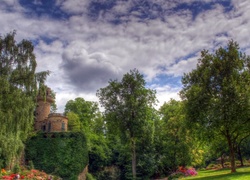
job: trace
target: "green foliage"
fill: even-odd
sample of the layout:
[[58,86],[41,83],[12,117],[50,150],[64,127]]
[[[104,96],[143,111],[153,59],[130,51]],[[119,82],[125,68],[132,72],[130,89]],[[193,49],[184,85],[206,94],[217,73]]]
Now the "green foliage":
[[168,175],[168,180],[177,180],[183,178],[185,175],[181,172],[177,172],[175,173],[174,173],[169,176]]
[[78,115],[73,112],[69,112],[67,113],[68,121],[68,130],[74,132],[80,132],[81,130],[81,123]]
[[34,121],[34,117],[35,101],[37,93],[37,89],[42,86],[49,72],[44,72],[36,73],[36,63],[35,56],[33,52],[33,46],[30,41],[24,40],[18,43],[15,40],[15,32],[11,32],[4,37],[0,37],[0,82],[1,86],[0,91],[0,122],[1,126],[0,131],[0,160],[1,158],[0,166],[8,166],[15,162],[18,159],[23,147],[23,143],[29,135],[32,129],[32,125]]
[[[185,100],[186,105],[187,119],[190,125],[190,129],[195,130],[199,130],[200,137],[208,137],[212,134],[220,134],[228,143],[228,147],[230,151],[231,163],[233,172],[235,171],[234,160],[235,162],[234,151],[236,143],[247,134],[249,134],[250,122],[250,100],[249,102],[250,96],[250,57],[240,52],[238,44],[233,41],[229,41],[227,47],[216,50],[214,54],[210,54],[207,50],[201,51],[201,57],[198,62],[196,69],[189,73],[184,75],[182,81],[184,86],[181,95],[182,99]],[[214,136],[215,139],[220,136]]]
[[111,80],[108,86],[97,91],[97,95],[99,98],[100,103],[105,109],[105,117],[107,128],[108,133],[118,134],[121,139],[123,140],[123,144],[129,147],[128,151],[131,152],[132,170],[133,178],[136,178],[136,152],[137,142],[141,140],[142,134],[146,134],[146,132],[153,133],[153,131],[148,131],[149,125],[153,119],[151,111],[153,104],[156,102],[155,91],[145,88],[145,81],[142,74],[140,74],[138,70],[135,69],[130,71],[130,73],[125,74],[120,83],[116,80]]
[[[155,146],[157,154],[156,153],[157,170],[160,174],[164,174],[166,175],[176,170],[179,166],[183,166],[190,165],[194,148],[196,143],[187,128],[185,120],[185,114],[183,110],[183,102],[171,99],[170,101],[162,105],[159,111],[161,118],[155,121],[155,129],[156,133],[155,138]],[[202,157],[197,157],[200,158]]]
[[79,118],[79,120],[81,124],[81,131],[82,129],[85,133],[87,137],[89,137],[88,136],[90,129],[91,122],[99,111],[98,106],[96,102],[89,101],[85,101],[83,98],[79,97],[77,98],[74,99],[76,100],[70,100],[66,103],[65,108],[65,114],[67,114],[70,112],[72,112],[76,114]]
[[93,174],[87,173],[86,176],[86,180],[95,180],[95,178],[91,175]]
[[84,134],[75,132],[63,132],[57,133],[38,134],[29,140],[26,145],[26,160],[32,160],[36,169],[44,170],[46,172],[50,174],[54,174],[66,179],[73,179],[71,180],[77,179],[78,174],[80,174],[88,163],[88,154],[86,140]]
[[66,104],[65,108],[65,112],[69,118],[69,129],[73,131],[80,131],[85,133],[87,140],[88,148],[90,151],[93,145],[92,142],[92,138],[93,140],[97,138],[96,135],[99,136],[103,136],[103,122],[102,117],[97,104],[96,102],[89,101],[85,101],[83,98],[79,97],[74,99],[76,100],[69,100]]
[[[56,101],[53,101],[50,106],[51,106],[50,111],[50,113],[55,113],[57,110],[57,106],[55,102]],[[56,93],[52,90],[51,89],[51,94],[50,94],[54,100],[55,98],[56,100]]]
[[[220,169],[223,167],[219,164],[210,163],[206,168],[207,170],[212,169]],[[225,167],[230,167],[227,165],[230,165],[230,162],[226,162],[225,164],[224,162]]]
[[20,173],[21,169],[19,165],[20,164],[16,164],[13,169],[13,173],[15,174]]
[[241,167],[243,168],[238,168],[236,173],[230,173],[230,171],[229,169],[225,169],[217,170],[218,169],[212,170],[198,171],[198,175],[193,177],[187,177],[183,179],[188,179],[207,180],[242,180],[246,180],[250,178],[250,167]]
[[27,168],[30,170],[34,169],[34,165],[32,160],[30,160],[29,159]]
[[97,172],[94,174],[97,180],[101,180],[106,179],[112,180],[121,179],[120,173],[120,169],[116,166],[108,166],[104,168],[101,171]]
[[105,129],[105,125],[101,114],[98,108],[97,103],[89,101],[86,101],[82,98],[79,97],[74,100],[71,100],[67,102],[65,110],[69,119],[69,131],[82,132],[86,133],[87,142],[87,146],[89,153],[89,171],[96,176],[99,172],[102,173],[103,168],[108,165],[109,158],[111,153],[107,143],[107,140],[104,135]]

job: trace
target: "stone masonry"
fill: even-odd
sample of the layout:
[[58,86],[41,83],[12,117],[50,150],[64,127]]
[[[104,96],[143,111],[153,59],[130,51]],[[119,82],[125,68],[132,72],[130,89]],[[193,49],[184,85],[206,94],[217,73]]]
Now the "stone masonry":
[[68,127],[68,118],[61,113],[50,113],[51,102],[52,103],[55,101],[51,94],[51,89],[49,88],[47,88],[46,93],[46,97],[44,97],[39,94],[37,97],[37,105],[35,113],[37,113],[35,115],[36,117],[34,127],[36,131],[51,132],[60,132],[67,131]]

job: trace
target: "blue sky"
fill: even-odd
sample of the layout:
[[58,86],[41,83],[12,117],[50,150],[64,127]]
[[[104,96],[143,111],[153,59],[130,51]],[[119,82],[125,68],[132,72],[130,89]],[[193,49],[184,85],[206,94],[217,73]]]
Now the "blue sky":
[[32,41],[35,46],[36,59],[38,63],[37,71],[51,70],[52,74],[48,77],[47,84],[56,92],[58,111],[63,112],[66,102],[77,97],[82,97],[86,100],[97,101],[96,91],[101,88],[107,86],[110,79],[119,79],[130,70],[136,68],[145,75],[148,87],[156,90],[159,103],[158,107],[171,98],[179,99],[178,93],[181,89],[181,76],[195,68],[201,50],[206,49],[212,52],[220,46],[225,46],[230,39],[235,39],[246,54],[250,54],[250,42],[248,38],[250,30],[250,1],[242,0],[115,0],[2,0],[0,6],[0,19],[1,29],[0,33],[2,36],[13,30],[17,31],[17,40],[28,39]]

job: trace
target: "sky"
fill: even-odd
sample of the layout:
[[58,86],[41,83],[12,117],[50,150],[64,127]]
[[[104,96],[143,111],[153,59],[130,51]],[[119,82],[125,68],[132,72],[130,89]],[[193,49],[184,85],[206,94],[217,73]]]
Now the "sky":
[[233,39],[238,42],[242,52],[250,55],[250,43],[249,39],[250,29],[250,0],[244,0],[1,0],[0,7],[0,35],[4,36],[16,29],[16,40],[28,39],[33,43],[37,64],[37,72],[49,70],[51,74],[47,79],[46,83],[56,94],[56,101],[58,112],[63,112],[66,102],[81,97],[88,101],[98,102],[96,95],[97,90],[108,85],[109,80],[119,80],[132,69],[138,69],[146,81],[146,87],[157,91],[158,107],[172,98],[179,100],[179,92],[182,88],[181,79],[183,75],[195,69],[202,50],[207,49],[212,53],[220,47],[225,47],[229,40]]

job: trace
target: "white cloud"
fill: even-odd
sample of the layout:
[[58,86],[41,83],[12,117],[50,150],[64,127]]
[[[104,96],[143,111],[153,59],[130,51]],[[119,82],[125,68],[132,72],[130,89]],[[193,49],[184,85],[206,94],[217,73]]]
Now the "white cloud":
[[62,10],[68,13],[79,14],[86,12],[86,10],[90,1],[88,0],[64,0],[60,1],[62,0],[57,0],[57,5],[59,5]]
[[[95,95],[97,89],[106,85],[109,79],[113,79],[120,78],[131,69],[136,68],[145,75],[147,81],[152,81],[157,75],[164,74],[174,76],[181,76],[184,72],[188,72],[195,67],[198,58],[202,49],[207,49],[212,50],[226,44],[229,39],[234,38],[246,52],[250,52],[249,48],[250,44],[247,38],[250,27],[249,15],[250,9],[250,1],[243,1],[232,0],[233,10],[226,13],[224,7],[220,5],[216,5],[211,9],[199,12],[197,16],[194,18],[191,10],[172,11],[172,8],[181,3],[189,3],[197,2],[197,0],[173,1],[158,0],[154,2],[161,5],[162,11],[161,18],[142,20],[140,22],[136,16],[127,13],[134,5],[134,1],[118,1],[113,8],[106,12],[102,12],[97,20],[93,21],[89,19],[87,15],[89,0],[84,1],[78,0],[57,0],[56,3],[65,13],[71,13],[70,18],[60,19],[54,19],[49,16],[38,16],[30,17],[25,15],[26,9],[14,1],[10,1],[4,0],[5,5],[9,7],[13,6],[13,11],[7,11],[6,8],[0,7],[0,14],[1,34],[5,34],[15,29],[17,30],[17,37],[18,41],[22,39],[29,39],[37,43],[35,49],[38,65],[38,71],[47,70],[51,70],[52,74],[48,79],[48,83],[57,93],[58,102],[61,108],[63,102],[81,95],[87,98]],[[157,95],[160,101],[168,101],[170,97],[177,98],[179,89],[175,89],[165,86],[156,86],[158,92]],[[122,16],[120,20],[126,20],[126,22],[119,23],[115,25],[107,22],[118,17]],[[205,3],[214,1],[207,0]],[[162,17],[166,21],[161,21]]]
[[164,103],[170,101],[168,100],[173,99],[180,100],[179,91],[182,89],[180,88],[174,88],[168,85],[160,86],[158,84],[154,84],[149,87],[151,89],[157,90],[155,91],[157,92],[156,96],[158,100],[158,104],[156,105],[156,109],[159,109]]

